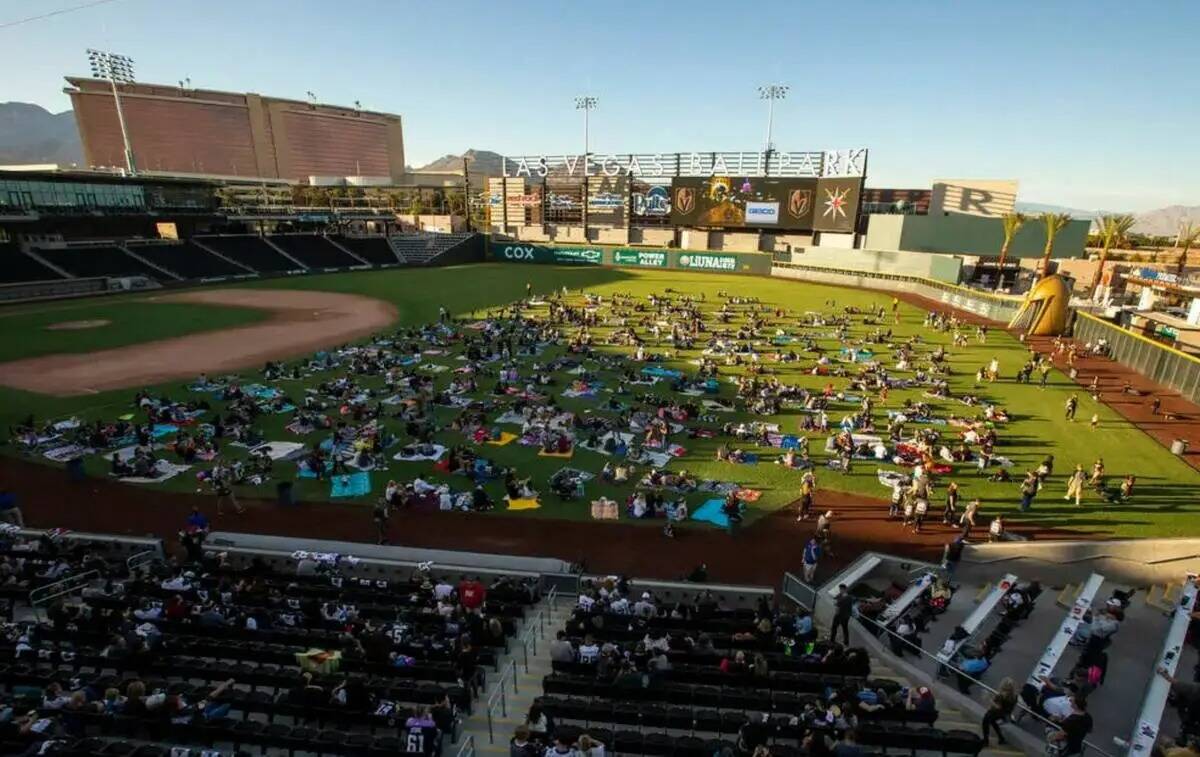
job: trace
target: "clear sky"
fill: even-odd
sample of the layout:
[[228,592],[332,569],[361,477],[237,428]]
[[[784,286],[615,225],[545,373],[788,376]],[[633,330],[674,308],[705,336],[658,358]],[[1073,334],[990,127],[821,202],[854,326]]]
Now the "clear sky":
[[1200,205],[1200,3],[1195,0],[1071,0],[824,2],[760,0],[483,2],[443,0],[120,0],[22,25],[2,27],[5,22],[87,2],[83,0],[0,0],[0,100],[25,101],[64,111],[63,74],[86,72],[85,47],[103,47],[134,57],[139,80],[171,83],[190,76],[193,86],[303,98],[310,89],[323,101],[401,113],[410,165],[473,147],[514,155],[582,150],[582,117],[573,109],[572,96],[588,93],[600,99],[591,121],[592,151],[762,150],[767,114],[755,86],[777,80],[791,86],[789,97],[775,108],[775,144],[781,150],[870,147],[869,185],[927,187],[935,178],[1016,178],[1020,199],[1092,209],[1141,210],[1169,204]]

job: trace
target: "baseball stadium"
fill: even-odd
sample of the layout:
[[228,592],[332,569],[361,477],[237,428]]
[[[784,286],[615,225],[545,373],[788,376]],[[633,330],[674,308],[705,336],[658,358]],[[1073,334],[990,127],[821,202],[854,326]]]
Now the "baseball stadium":
[[[437,174],[407,170],[399,115],[245,94],[105,79],[67,79],[88,167],[0,166],[0,506],[8,663],[0,666],[3,706],[33,719],[2,733],[4,753],[107,754],[516,754],[775,755],[840,754],[1147,755],[1200,729],[1195,683],[1200,462],[1200,361],[1187,347],[1120,315],[1193,297],[1183,277],[1088,259],[1088,220],[1017,216],[1014,180],[943,179],[921,189],[872,186],[866,148],[517,156]],[[1143,289],[1141,306],[1116,307]]]

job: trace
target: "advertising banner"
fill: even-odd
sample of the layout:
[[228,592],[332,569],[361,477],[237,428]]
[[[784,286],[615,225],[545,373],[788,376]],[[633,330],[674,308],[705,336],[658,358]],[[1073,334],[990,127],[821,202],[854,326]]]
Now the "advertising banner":
[[817,179],[785,179],[754,177],[739,178],[727,176],[715,176],[707,178],[679,178],[671,181],[671,222],[676,225],[710,227],[752,227],[797,230],[809,230],[813,228],[814,203],[817,186]]
[[650,184],[635,181],[633,188],[633,215],[638,218],[650,218],[665,219],[671,215],[671,185],[666,183]]
[[850,232],[854,230],[859,206],[859,199],[862,188],[862,178],[821,178],[817,182],[815,208],[812,228],[819,231]]
[[615,249],[613,253],[613,265],[624,266],[655,267],[664,268],[668,266],[668,254],[664,251],[648,251],[628,249]]
[[624,177],[611,178],[602,176],[590,178],[588,182],[588,196],[587,200],[589,221],[599,224],[623,225],[626,207],[628,203],[628,184]]
[[599,248],[576,247],[561,248],[527,244],[491,244],[492,257],[498,260],[513,262],[537,263],[580,264],[600,265],[603,261],[603,251]]
[[702,253],[683,252],[678,255],[677,262],[678,267],[688,269],[695,269],[721,271],[737,271],[739,267],[739,258],[736,254]]

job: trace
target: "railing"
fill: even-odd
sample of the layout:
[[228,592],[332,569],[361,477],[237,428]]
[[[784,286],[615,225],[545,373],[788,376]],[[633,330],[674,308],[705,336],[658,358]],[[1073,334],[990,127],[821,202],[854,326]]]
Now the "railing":
[[781,591],[783,595],[799,606],[811,613],[815,612],[818,594],[818,589],[807,584],[790,572],[785,572]]
[[83,590],[92,580],[100,577],[99,570],[90,570],[83,573],[76,574],[31,590],[29,597],[30,604],[39,620],[41,619],[40,607],[59,598]]
[[1114,361],[1131,369],[1154,382],[1170,387],[1193,402],[1200,401],[1200,359],[1169,346],[1085,312],[1077,311],[1073,334],[1075,339],[1082,342],[1095,342],[1102,338],[1107,342],[1109,354]]
[[[998,694],[997,690],[991,687],[952,664],[940,660],[932,654],[906,640],[893,630],[880,624],[874,620],[856,613],[855,616],[860,622],[874,626],[881,633],[893,637],[903,645],[906,651],[912,652],[930,659],[939,666],[939,672],[944,669],[948,672],[967,680],[992,694]],[[1058,724],[1039,714],[1032,709],[1018,696],[1017,707],[1022,714],[1028,714],[1047,727],[1056,731],[1062,730]],[[1105,757],[1116,757],[1085,739],[1081,756],[1090,749],[1096,753]]]
[[494,743],[494,729],[493,724],[495,713],[498,709],[501,717],[507,718],[507,684],[512,684],[513,694],[519,693],[516,674],[515,661],[511,659],[503,669],[492,692],[487,699],[486,715],[489,735],[489,743]]
[[454,757],[474,757],[476,750],[474,736],[472,735],[467,735],[463,742],[459,747]]
[[142,566],[154,562],[159,558],[157,550],[144,550],[131,555],[126,561],[127,570],[132,574],[136,569]]
[[787,263],[773,262],[773,268],[811,273],[815,280],[829,279],[825,283],[834,283],[880,289],[887,291],[904,291],[940,301],[948,305],[966,310],[989,319],[1006,323],[1017,313],[1022,301],[1022,297],[1001,295],[920,276],[856,269],[833,268],[799,263]]

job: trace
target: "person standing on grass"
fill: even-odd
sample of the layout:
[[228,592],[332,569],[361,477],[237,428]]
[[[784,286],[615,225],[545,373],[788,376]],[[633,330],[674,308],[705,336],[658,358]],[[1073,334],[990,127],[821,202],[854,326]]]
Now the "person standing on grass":
[[821,553],[821,547],[815,535],[809,539],[804,548],[802,561],[804,582],[812,586]]
[[1082,465],[1076,465],[1074,471],[1068,480],[1066,494],[1063,500],[1069,500],[1074,498],[1076,506],[1080,506],[1086,478]]
[[993,357],[989,364],[987,374],[988,381],[993,383],[998,379],[1000,369],[999,362],[997,357]]
[[800,507],[797,521],[802,521],[807,519],[811,513],[812,507],[814,503],[815,487],[815,476],[810,469],[802,475],[801,488]]
[[213,473],[213,484],[216,497],[217,516],[224,515],[223,505],[227,499],[233,504],[235,514],[241,515],[245,512],[243,507],[239,504],[233,491],[230,481],[231,471],[223,466],[218,466]]
[[1022,512],[1027,512],[1030,508],[1039,486],[1038,477],[1034,471],[1027,471],[1024,479],[1021,485],[1021,497],[1020,508]]
[[1123,480],[1120,489],[1121,502],[1127,501],[1131,499],[1136,480],[1136,476],[1132,474],[1127,474]]
[[1065,419],[1069,422],[1074,422],[1075,417],[1078,406],[1078,399],[1075,394],[1070,395],[1065,404]]
[[1047,361],[1041,361],[1039,368],[1040,377],[1039,382],[1039,386],[1042,390],[1046,388],[1050,371],[1050,363]]

